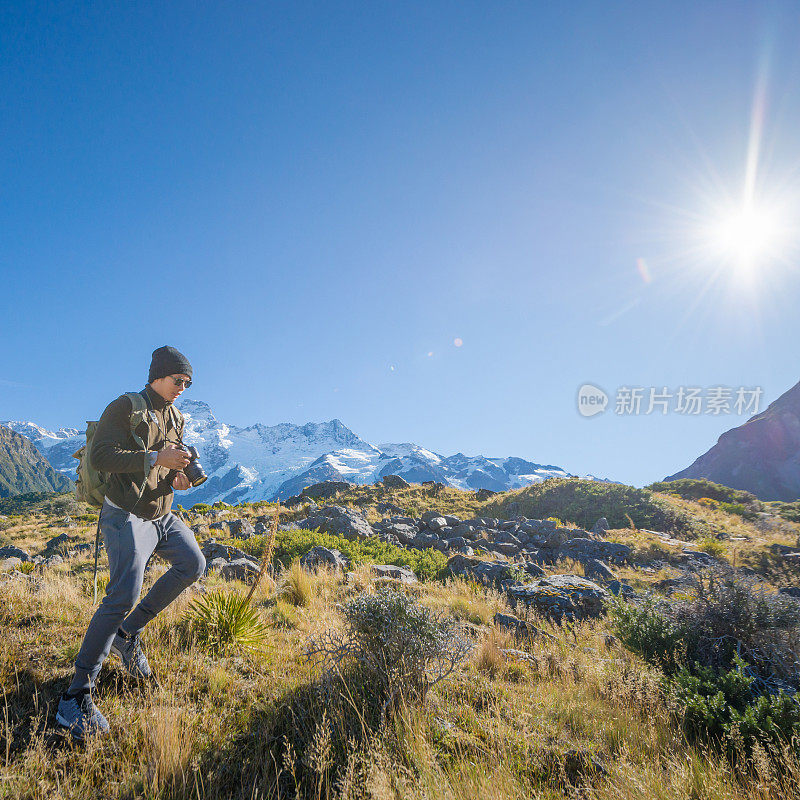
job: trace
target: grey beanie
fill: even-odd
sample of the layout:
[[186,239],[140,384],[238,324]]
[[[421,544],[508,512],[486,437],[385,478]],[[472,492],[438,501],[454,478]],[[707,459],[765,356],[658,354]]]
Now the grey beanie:
[[147,383],[151,383],[155,380],[175,374],[185,374],[192,378],[192,368],[187,358],[175,348],[170,346],[165,345],[153,351],[151,364]]

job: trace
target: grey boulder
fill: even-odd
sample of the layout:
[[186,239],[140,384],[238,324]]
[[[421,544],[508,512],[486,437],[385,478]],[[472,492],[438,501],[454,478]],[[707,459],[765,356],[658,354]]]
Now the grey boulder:
[[388,488],[395,488],[402,489],[411,487],[409,483],[399,475],[385,475],[382,479],[383,485]]
[[349,561],[339,550],[320,546],[315,546],[300,559],[300,563],[305,569],[313,571],[323,568],[340,569],[345,570],[349,565]]
[[355,540],[364,539],[375,535],[373,529],[362,515],[355,510],[334,505],[325,506],[317,513],[295,523],[298,528],[318,529],[326,533],[343,536],[349,540]]
[[603,612],[605,602],[609,594],[598,585],[582,577],[571,575],[553,575],[529,584],[519,584],[508,587],[507,596],[513,608],[519,604],[533,608],[540,613],[556,621],[565,619],[578,620],[600,616]]
[[389,579],[397,580],[405,584],[414,584],[418,582],[416,575],[411,569],[393,565],[372,565],[371,570],[375,577]]

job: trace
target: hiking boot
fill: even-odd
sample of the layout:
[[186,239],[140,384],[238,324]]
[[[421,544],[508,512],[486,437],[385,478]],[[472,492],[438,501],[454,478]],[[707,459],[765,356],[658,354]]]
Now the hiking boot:
[[109,723],[94,703],[89,689],[82,689],[74,696],[62,695],[58,706],[56,717],[58,724],[67,729],[74,739],[82,741],[93,735],[102,735],[108,733],[110,729]]
[[129,675],[139,679],[151,679],[153,675],[146,657],[142,650],[139,633],[125,637],[118,632],[113,641],[110,652],[116,654],[121,659],[123,666]]

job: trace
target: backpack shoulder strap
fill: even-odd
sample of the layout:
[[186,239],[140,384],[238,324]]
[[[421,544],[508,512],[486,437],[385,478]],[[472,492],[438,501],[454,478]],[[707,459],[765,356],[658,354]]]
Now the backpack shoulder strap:
[[130,419],[130,431],[132,437],[140,447],[144,450],[148,449],[146,444],[136,432],[136,429],[142,421],[146,421],[147,415],[147,404],[144,397],[138,392],[130,392],[124,394],[132,401],[132,409]]

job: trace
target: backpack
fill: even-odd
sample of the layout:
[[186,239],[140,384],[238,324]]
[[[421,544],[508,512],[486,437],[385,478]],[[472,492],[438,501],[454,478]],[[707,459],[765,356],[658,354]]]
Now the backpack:
[[[102,507],[108,483],[109,477],[106,473],[100,472],[93,467],[89,456],[94,435],[98,425],[98,421],[87,421],[86,438],[86,444],[72,455],[79,461],[75,491],[76,499],[87,503],[97,508]],[[135,431],[139,424],[147,419],[147,404],[145,398],[138,391],[124,394],[132,401],[132,410],[130,418],[130,432],[132,437],[143,450],[147,450],[146,444]]]

